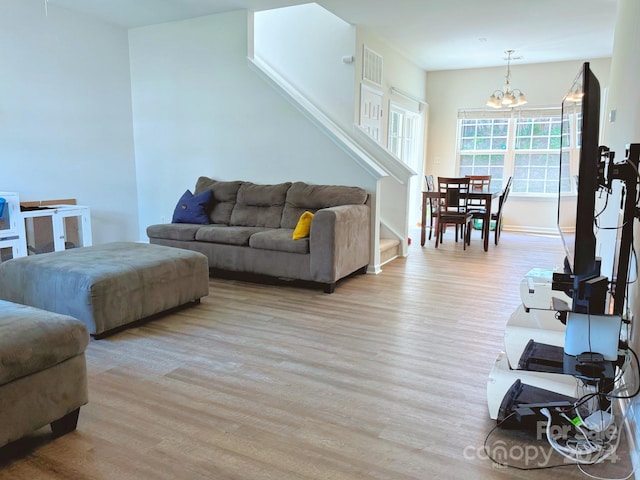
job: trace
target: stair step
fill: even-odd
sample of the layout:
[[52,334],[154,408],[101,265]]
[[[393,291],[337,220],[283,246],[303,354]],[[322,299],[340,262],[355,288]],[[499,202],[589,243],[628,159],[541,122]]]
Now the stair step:
[[382,238],[379,243],[380,249],[381,264],[384,264],[392,260],[397,257],[400,253],[400,242],[398,239],[394,239]]

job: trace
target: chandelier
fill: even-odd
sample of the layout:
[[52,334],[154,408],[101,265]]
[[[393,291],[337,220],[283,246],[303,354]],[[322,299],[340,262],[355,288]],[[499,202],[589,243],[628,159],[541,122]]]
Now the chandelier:
[[526,104],[528,102],[523,92],[518,89],[512,89],[510,83],[511,72],[510,71],[510,63],[514,50],[508,50],[504,52],[507,54],[507,71],[505,77],[505,83],[502,90],[496,90],[489,98],[486,104],[488,107],[499,108],[504,107],[508,108],[515,107]]

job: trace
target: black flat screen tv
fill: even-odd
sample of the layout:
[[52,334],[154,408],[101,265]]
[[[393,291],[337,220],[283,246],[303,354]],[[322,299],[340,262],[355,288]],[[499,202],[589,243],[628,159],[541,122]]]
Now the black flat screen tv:
[[[581,68],[562,102],[562,123],[557,225],[566,251],[565,273],[573,275],[578,280],[600,275],[600,265],[596,258],[596,239],[594,227],[594,218],[598,185],[598,168],[600,160],[599,139],[600,107],[600,84],[586,61]],[[576,148],[575,141],[579,146],[579,159],[576,170],[572,171],[569,152]],[[575,222],[570,221],[575,215]],[[575,126],[576,132],[570,129]]]

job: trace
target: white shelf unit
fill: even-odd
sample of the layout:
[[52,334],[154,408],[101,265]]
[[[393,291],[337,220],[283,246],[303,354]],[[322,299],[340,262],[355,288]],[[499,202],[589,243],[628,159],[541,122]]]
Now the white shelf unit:
[[67,249],[92,245],[91,221],[89,207],[74,205],[50,205],[34,210],[28,210],[21,213],[26,232],[26,247],[29,254],[44,253],[50,251],[59,251]]
[[21,214],[19,196],[17,192],[0,192],[0,262],[13,258],[21,257],[27,255],[26,240],[24,225]]

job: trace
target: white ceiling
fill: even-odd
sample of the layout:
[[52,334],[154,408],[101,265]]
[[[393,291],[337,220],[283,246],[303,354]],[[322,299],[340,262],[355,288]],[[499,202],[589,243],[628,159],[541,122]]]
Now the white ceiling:
[[[504,50],[513,49],[518,60],[513,63],[538,63],[571,60],[586,60],[611,56],[617,0],[317,0],[316,2],[351,24],[366,26],[427,71],[487,67],[505,65]],[[41,0],[48,3],[49,10],[60,7],[79,11],[125,27],[137,27],[241,9],[263,10],[308,2],[304,0]]]

